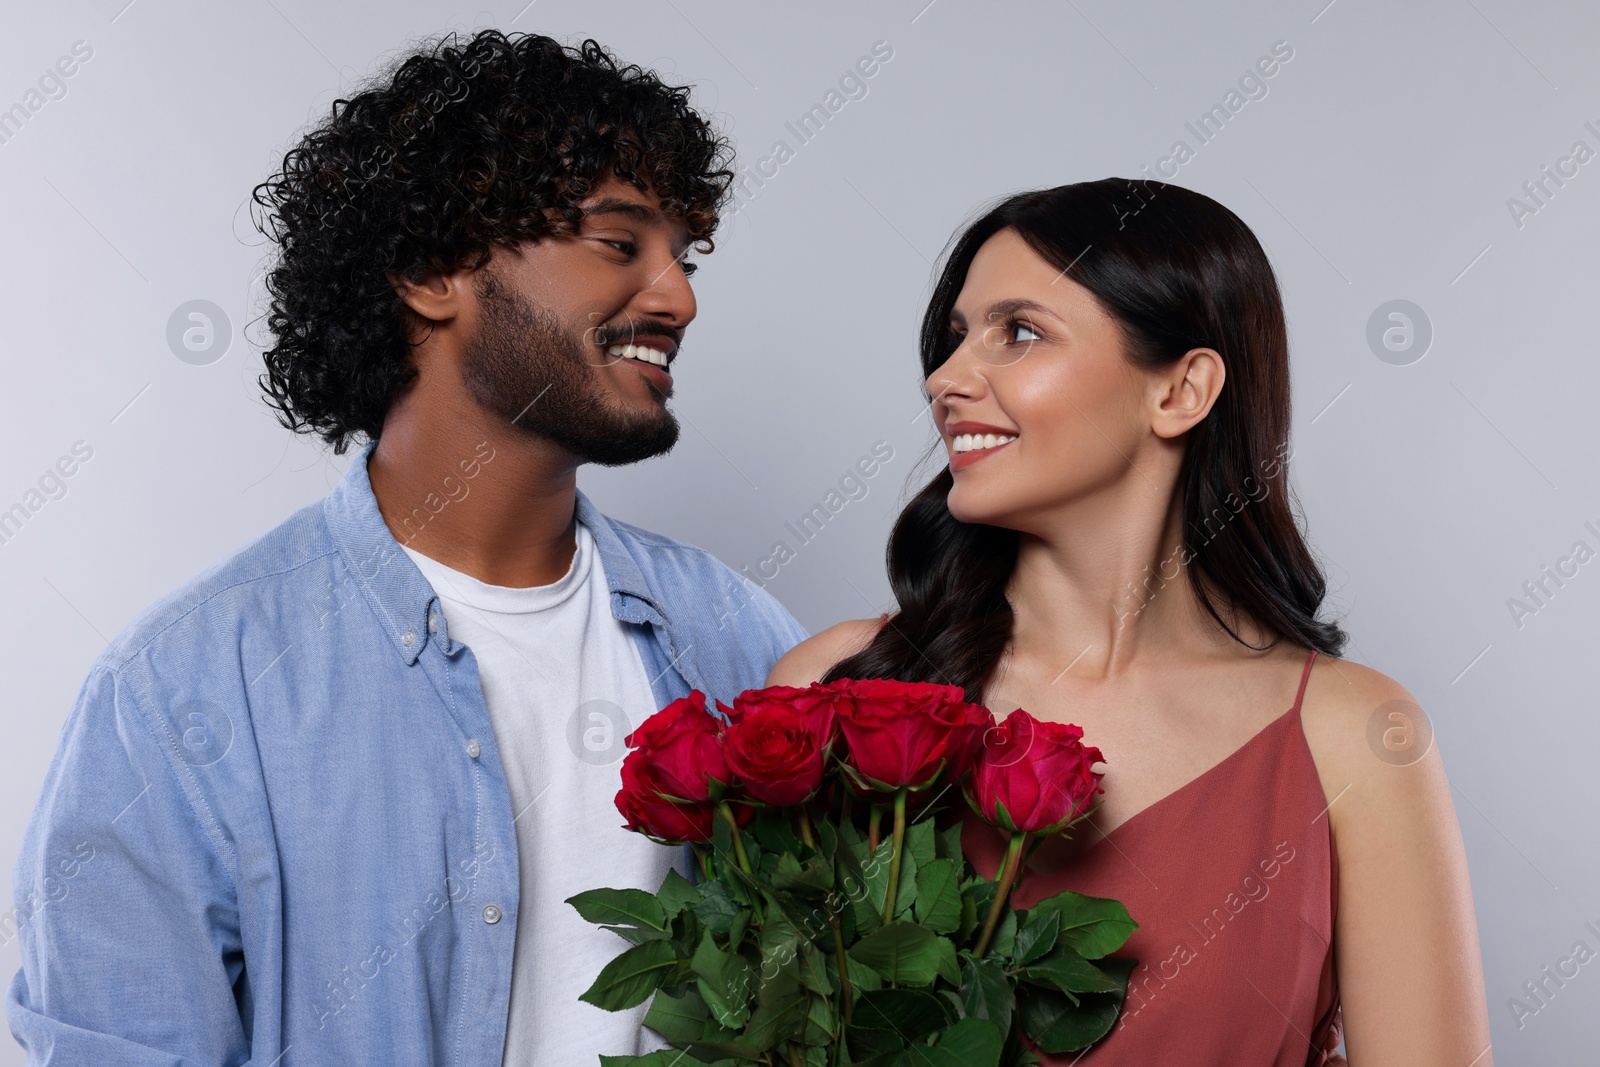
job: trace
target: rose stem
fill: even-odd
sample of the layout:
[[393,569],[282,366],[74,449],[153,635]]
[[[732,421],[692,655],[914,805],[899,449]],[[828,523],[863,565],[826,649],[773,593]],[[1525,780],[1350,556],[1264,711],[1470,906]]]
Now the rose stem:
[[894,806],[893,843],[891,856],[889,878],[883,916],[883,922],[886,926],[892,919],[895,908],[900,873],[906,818],[907,789],[903,787],[896,792]]
[[[718,811],[731,828],[733,846],[740,869],[748,875],[753,872],[742,842],[742,832],[728,802],[724,801],[717,805]],[[752,908],[758,928],[764,925],[764,908],[758,896],[752,900]]]
[[806,807],[802,804],[799,808],[799,829],[802,840],[808,846],[814,850],[818,849],[813,836],[811,824]]
[[740,867],[747,875],[753,872],[749,862],[742,841],[742,834],[737,821],[728,803],[725,801],[718,804],[717,809],[732,830],[732,841],[736,857]]
[[980,959],[984,956],[1000,920],[1001,914],[1007,902],[1014,882],[1021,866],[1020,859],[1030,834],[1016,832],[1011,838],[997,880],[995,894],[978,942],[974,950],[974,957]]
[[869,854],[875,853],[879,844],[882,809],[880,805],[873,803],[869,818]]
[[829,922],[832,930],[839,974],[842,1020],[848,1026],[851,1021],[853,1002],[853,992],[848,976],[847,956],[842,937],[842,932],[837,911],[830,905],[829,910]]
[[714,880],[706,852],[698,843],[691,845],[699,867],[702,881],[707,882]]

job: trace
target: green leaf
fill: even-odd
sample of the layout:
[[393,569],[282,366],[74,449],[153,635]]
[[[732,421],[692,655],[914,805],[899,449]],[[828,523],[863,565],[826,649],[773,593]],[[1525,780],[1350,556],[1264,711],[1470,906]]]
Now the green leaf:
[[849,903],[848,914],[860,933],[869,933],[881,925],[882,890],[878,896],[878,904],[874,909],[866,868],[866,843],[852,825],[848,821],[841,823],[839,830],[840,847],[836,855],[838,874],[837,890]]
[[839,833],[829,821],[825,819],[814,823],[813,828],[813,835],[816,842],[818,851],[824,860],[831,864],[836,857],[839,843]]
[[948,938],[941,936],[935,940],[938,950],[937,975],[953,987],[959,987],[961,980],[957,950],[953,942]]
[[796,977],[787,971],[763,979],[757,998],[757,1007],[741,1032],[728,1039],[702,1042],[700,1048],[750,1059],[759,1059],[779,1042],[797,1032],[805,1020],[804,1000]]
[[1027,964],[1042,957],[1054,948],[1059,936],[1059,912],[1048,908],[1043,911],[1035,910],[1029,912],[1017,935],[1012,955],[1016,964]]
[[764,978],[786,970],[798,977],[799,972],[796,960],[802,939],[798,930],[769,894],[767,919],[760,933],[760,950],[762,962],[762,974]]
[[651,894],[641,889],[606,889],[602,888],[580,893],[566,900],[589,922],[600,925],[644,928],[663,936],[668,930],[668,918],[661,903]]
[[723,935],[730,933],[735,916],[743,906],[734,900],[726,884],[719,879],[706,883],[700,887],[700,898],[691,905],[692,911],[708,929]]
[[851,1026],[869,1029],[897,1031],[905,1041],[917,1041],[955,1022],[955,1013],[946,1000],[930,992],[904,989],[885,989],[863,995],[854,1006]]
[[995,959],[973,960],[969,958],[961,966],[960,1002],[965,1017],[992,1021],[1003,1033],[1009,1033],[1016,1000],[1012,984],[1001,962]]
[[838,851],[835,858],[853,857],[858,867],[864,867],[869,857],[866,838],[850,820],[842,820],[838,827]]
[[902,852],[912,855],[919,869],[936,859],[936,829],[933,819],[928,818],[907,826]]
[[675,869],[669,869],[656,896],[663,910],[665,919],[669,922],[695,901],[699,899],[700,889],[687,880]]
[[803,863],[792,854],[784,853],[777,858],[771,881],[772,888],[785,890],[808,891],[819,894],[825,893],[832,887],[833,877],[831,866],[820,857],[813,856]]
[[[802,1039],[803,1045],[812,1046],[831,1047],[835,1042],[835,1036],[838,1032],[838,1022],[832,1002],[825,996],[808,997],[808,1014]],[[822,1062],[825,1066],[830,1062],[825,1055]]]
[[1070,999],[1078,1000],[1073,994],[1117,992],[1124,987],[1114,977],[1101,970],[1067,945],[1059,945],[1050,953],[1019,971],[1020,976],[1036,984],[1045,984],[1069,995]]
[[704,1033],[711,1013],[697,991],[691,990],[680,997],[670,996],[663,992],[656,993],[642,1023],[673,1045],[681,1046],[700,1040]]
[[631,947],[604,967],[595,981],[579,998],[604,1010],[617,1011],[639,1005],[657,988],[665,972],[676,963],[677,957],[671,944],[656,939]]
[[828,968],[824,954],[813,945],[803,941],[800,945],[799,959],[800,967],[799,972],[802,985],[826,998],[832,996],[836,990],[836,986]]
[[856,995],[882,988],[883,981],[878,973],[856,959],[847,955],[846,962],[849,981]]
[[798,835],[789,809],[757,808],[751,822],[745,827],[747,838],[752,836],[760,842],[764,850],[770,853],[784,853],[799,855],[804,847]]
[[1139,924],[1133,921],[1124,905],[1114,899],[1094,897],[1065,891],[1039,901],[1032,911],[1053,910],[1060,914],[1060,940],[1088,959],[1098,959],[1118,950]]
[[901,856],[901,870],[896,894],[895,917],[909,916],[915,903],[917,891],[918,860],[908,849],[903,848]]
[[724,952],[716,946],[712,933],[708,930],[691,960],[694,972],[699,978],[697,987],[711,1015],[721,1025],[735,1030],[750,1020],[750,1004],[754,997],[756,986],[755,971],[749,961],[740,956]]
[[850,1052],[857,1058],[900,1050],[954,1022],[954,1013],[943,998],[919,990],[885,989],[863,995],[857,1000],[847,1035]]
[[732,922],[727,932],[726,945],[729,951],[737,951],[742,943],[746,932],[753,917],[753,911],[741,907],[735,914]]
[[964,942],[969,940],[979,925],[982,918],[986,917],[997,887],[994,882],[976,876],[962,884],[961,888],[963,903],[962,924],[957,932]]
[[[963,820],[957,819],[948,827],[936,835],[936,857],[949,859],[959,867],[964,866],[965,858],[962,842]],[[965,872],[957,870],[958,876]]]
[[866,889],[866,896],[874,913],[881,917],[883,913],[893,856],[892,839],[887,836],[873,853],[864,870]]
[[914,1045],[898,1058],[896,1067],[998,1067],[1006,1036],[994,1023],[983,1019],[968,1018],[959,1021],[940,1033],[932,1047]]
[[955,932],[958,939],[964,943],[968,941],[979,926],[979,912],[975,901],[972,896],[963,893],[961,897],[961,912],[959,924]]
[[926,928],[909,922],[895,921],[866,937],[848,950],[851,957],[868,966],[890,983],[898,985],[926,986],[932,983],[937,974],[939,951],[936,934]]
[[951,934],[959,928],[961,915],[961,899],[953,863],[947,859],[934,859],[919,868],[916,875],[917,891],[914,914],[918,922],[941,934]]
[[1009,958],[1013,955],[1018,924],[1016,910],[1007,907],[996,929],[988,954]]
[[1061,993],[1037,987],[1025,987],[1019,991],[1019,1015],[1024,1032],[1044,1052],[1057,1054],[1075,1051],[1086,1047],[1107,1034],[1115,1024],[1121,1006],[1122,996],[1113,994],[1085,994],[1077,1005]]

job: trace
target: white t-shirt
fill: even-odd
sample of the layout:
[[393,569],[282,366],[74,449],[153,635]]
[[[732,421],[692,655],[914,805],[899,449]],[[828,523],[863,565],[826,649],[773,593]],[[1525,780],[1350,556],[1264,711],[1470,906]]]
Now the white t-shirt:
[[641,1026],[646,1004],[623,1012],[607,1012],[579,1000],[605,964],[629,946],[621,937],[587,923],[565,900],[576,893],[600,887],[657,889],[669,868],[681,865],[682,852],[623,829],[616,803],[625,736],[658,708],[633,636],[610,612],[608,585],[591,532],[577,523],[577,549],[568,573],[553,584],[526,588],[493,586],[405,548],[440,599],[450,637],[469,646],[478,663],[482,686],[512,800],[520,868],[520,903],[515,940],[504,1064],[519,1067],[557,1067],[596,1062],[599,1054],[637,1056],[666,1046]]

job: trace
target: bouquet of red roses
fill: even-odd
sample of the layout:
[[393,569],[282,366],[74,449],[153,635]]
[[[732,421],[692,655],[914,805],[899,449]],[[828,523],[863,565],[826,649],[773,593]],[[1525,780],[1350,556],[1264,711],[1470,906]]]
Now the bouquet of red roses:
[[[1102,754],[1082,744],[1079,727],[1037,720],[1020,708],[1000,721],[953,686],[846,678],[833,683],[748,690],[713,713],[698,690],[655,714],[630,735],[617,805],[629,828],[661,842],[692,844],[698,868],[695,883],[671,871],[658,891],[597,889],[568,900],[585,917],[633,943],[604,969],[582,999],[607,1010],[623,1010],[655,997],[643,1021],[680,1052],[600,1058],[605,1067],[987,1065],[1037,1063],[1035,1053],[1081,1050],[1107,1034],[1119,1015],[1135,959],[1109,958],[1138,926],[1118,901],[1063,892],[1022,911],[1010,906],[1011,891],[1033,843],[1068,830],[1088,813],[1101,776],[1089,768]],[[995,880],[976,875],[964,860],[954,795],[1011,838]]]

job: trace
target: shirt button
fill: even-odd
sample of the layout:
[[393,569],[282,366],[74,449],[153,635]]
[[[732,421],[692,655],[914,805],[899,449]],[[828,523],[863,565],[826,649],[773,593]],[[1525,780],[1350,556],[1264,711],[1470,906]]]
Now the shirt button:
[[408,647],[414,644],[416,639],[416,634],[414,630],[407,630],[402,635],[402,643]]
[[429,631],[435,633],[438,631],[438,622],[437,613],[433,611],[429,611]]
[[482,916],[484,921],[489,924],[494,924],[499,922],[501,917],[501,910],[497,905],[489,904],[482,909]]
[[466,744],[466,751],[470,758],[477,759],[481,751],[479,743],[474,739],[469,739]]

